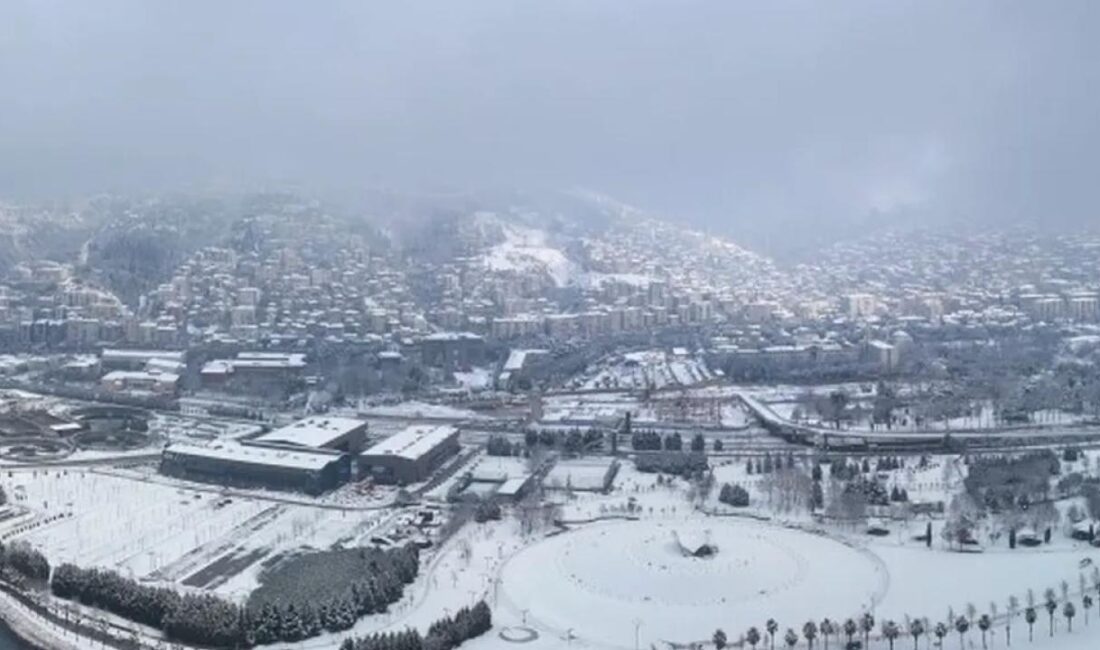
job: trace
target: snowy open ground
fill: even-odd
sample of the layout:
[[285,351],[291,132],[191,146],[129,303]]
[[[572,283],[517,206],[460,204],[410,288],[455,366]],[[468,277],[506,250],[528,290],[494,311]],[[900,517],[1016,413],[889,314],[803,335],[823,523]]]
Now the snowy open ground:
[[139,474],[108,473],[102,470],[23,470],[5,471],[2,484],[21,514],[0,524],[0,536],[26,541],[42,549],[55,565],[64,562],[108,568],[138,579],[213,589],[233,598],[242,598],[255,586],[262,560],[305,547],[326,548],[338,543],[352,545],[364,543],[368,533],[386,517],[384,511],[355,511],[323,508],[238,496],[227,497],[202,485],[190,490],[182,482],[165,483],[141,479]]
[[650,388],[659,389],[694,385],[714,379],[716,375],[701,358],[685,355],[676,355],[663,350],[648,350],[627,353],[606,358],[570,382],[577,388],[592,389],[641,389]]
[[570,394],[558,395],[551,394],[544,397],[542,423],[589,423],[602,419],[623,417],[626,412],[631,412],[634,423],[642,427],[658,424],[689,424],[705,427],[719,427],[737,429],[749,427],[753,421],[741,402],[729,394],[690,391],[661,393],[646,402],[641,397],[623,392],[602,392],[579,395]]
[[[750,626],[774,617],[783,628],[826,617],[843,619],[871,609],[879,621],[919,616],[941,621],[949,607],[960,613],[972,602],[982,613],[995,601],[1003,612],[1011,594],[1025,601],[1029,588],[1038,595],[1065,580],[1075,589],[1086,559],[1100,565],[1100,551],[1069,539],[1059,527],[1051,544],[1034,549],[989,548],[979,556],[950,552],[937,537],[932,550],[912,540],[926,522],[888,523],[890,535],[871,539],[860,530],[822,529],[803,513],[762,521],[752,517],[775,516],[765,505],[765,478],[747,473],[744,458],[713,459],[716,481],[741,483],[753,493],[753,505],[735,516],[707,516],[689,506],[687,484],[679,480],[660,485],[625,461],[610,495],[550,491],[570,529],[552,536],[549,529],[524,537],[510,508],[501,523],[469,524],[444,546],[424,552],[421,575],[389,613],[363,618],[349,634],[324,636],[292,647],[335,648],[344,636],[414,626],[424,630],[433,620],[485,596],[493,606],[495,629],[467,646],[472,649],[513,647],[499,633],[527,626],[538,635],[527,648],[634,648],[636,631],[640,645],[706,640],[719,627],[735,640]],[[359,545],[399,524],[401,510],[381,509],[393,494],[358,494],[352,486],[317,499],[292,494],[229,490],[158,476],[152,466],[127,468],[3,469],[0,483],[11,497],[13,517],[0,521],[0,539],[27,541],[43,549],[53,562],[107,567],[142,580],[208,590],[242,601],[256,585],[265,560],[306,548]],[[884,475],[886,487],[905,487],[914,500],[945,500],[967,471],[959,457],[936,456],[924,470],[912,466]],[[606,472],[609,458],[559,460],[545,483],[594,488]],[[1100,648],[1099,613],[1094,612],[1092,631],[1079,618],[1073,636],[1062,634],[1045,644],[1045,615],[1041,615],[1034,648]],[[548,397],[546,409],[618,409],[636,399],[622,393]],[[526,460],[481,456],[463,468],[488,481],[527,474]],[[719,553],[708,560],[683,556],[675,539],[714,543]],[[725,393],[699,388],[684,394],[714,399],[720,410],[730,404]],[[1089,473],[1098,455],[1087,451],[1084,460],[1063,466]],[[583,523],[597,517],[622,516],[629,503],[636,519]],[[440,501],[450,483],[444,482],[431,493]],[[1027,638],[1022,620],[1015,625],[1017,638]],[[706,507],[729,514],[710,497]],[[970,634],[970,647],[981,647],[978,633]],[[646,406],[658,418],[658,407],[652,399]],[[744,412],[735,407],[725,421]],[[382,417],[379,426],[396,426]]]
[[[687,642],[707,639],[714,629],[723,628],[735,638],[751,625],[761,626],[768,617],[799,629],[803,621],[825,617],[842,620],[871,610],[879,620],[921,616],[942,620],[949,607],[962,613],[970,602],[983,611],[994,601],[1004,610],[1010,593],[1025,601],[1028,588],[1039,594],[1064,579],[1076,588],[1079,563],[1085,557],[1100,559],[1096,549],[1063,546],[1047,551],[987,553],[979,557],[913,545],[859,544],[752,519],[704,518],[695,515],[591,524],[545,540],[520,551],[503,566],[500,602],[496,610],[498,624],[532,626],[548,639],[544,647],[552,647],[571,634],[579,647],[632,648],[635,620],[643,621],[639,631],[642,648],[661,641]],[[682,556],[674,545],[673,534],[708,539],[718,547],[718,555],[708,560]],[[1025,633],[1022,621],[1017,624],[1018,639]]]
[[[749,520],[703,520],[699,518],[672,518],[630,522],[612,522],[588,525],[579,530],[548,539],[518,554],[503,569],[504,606],[514,611],[529,610],[529,620],[559,633],[569,629],[596,645],[619,646],[631,644],[634,618],[645,620],[643,638],[650,642],[659,640],[688,641],[707,637],[712,630],[725,626],[736,630],[756,623],[762,615],[794,621],[804,616],[803,607],[827,592],[833,616],[856,612],[883,586],[885,576],[874,562],[842,544],[796,531],[777,528]],[[707,559],[686,557],[675,547],[674,534],[707,538],[720,549],[715,557]]]
[[611,460],[607,458],[583,458],[558,461],[545,478],[543,485],[554,489],[599,490],[603,488],[605,478],[610,468]]

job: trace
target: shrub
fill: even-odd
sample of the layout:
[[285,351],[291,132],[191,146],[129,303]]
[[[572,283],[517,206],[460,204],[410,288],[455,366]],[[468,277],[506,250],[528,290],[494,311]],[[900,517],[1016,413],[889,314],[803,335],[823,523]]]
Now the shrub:
[[750,499],[748,492],[742,487],[738,485],[726,483],[721,487],[718,499],[721,503],[736,507],[745,507],[749,505]]

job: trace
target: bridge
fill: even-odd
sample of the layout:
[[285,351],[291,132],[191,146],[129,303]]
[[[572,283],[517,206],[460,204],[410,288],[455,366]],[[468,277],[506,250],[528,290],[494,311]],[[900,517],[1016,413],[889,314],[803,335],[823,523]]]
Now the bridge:
[[816,447],[828,451],[963,451],[974,448],[1010,448],[1062,444],[1100,444],[1100,427],[1083,425],[1075,426],[1037,426],[979,430],[973,429],[950,431],[841,430],[795,422],[780,415],[766,403],[739,390],[735,395],[763,428],[773,435],[792,443]]

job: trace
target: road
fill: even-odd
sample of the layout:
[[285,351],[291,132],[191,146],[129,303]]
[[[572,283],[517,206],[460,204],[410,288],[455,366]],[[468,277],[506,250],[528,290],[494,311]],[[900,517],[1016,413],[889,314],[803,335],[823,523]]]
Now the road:
[[807,425],[784,418],[775,412],[769,405],[746,393],[739,391],[736,395],[761,424],[773,434],[789,441],[828,449],[849,446],[858,446],[882,450],[891,449],[912,449],[941,450],[957,445],[964,447],[993,447],[1004,448],[1027,447],[1042,444],[1077,444],[1100,445],[1100,427],[1043,427],[981,430],[939,431],[839,430]]

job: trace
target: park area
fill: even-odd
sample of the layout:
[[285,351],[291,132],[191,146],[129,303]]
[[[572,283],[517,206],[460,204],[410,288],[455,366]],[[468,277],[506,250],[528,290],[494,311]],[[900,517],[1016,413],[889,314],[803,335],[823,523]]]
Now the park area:
[[[540,637],[532,647],[559,647],[563,639],[582,647],[625,648],[642,647],[672,643],[708,642],[716,629],[724,629],[733,642],[752,625],[762,629],[769,617],[800,632],[806,621],[859,619],[865,613],[901,624],[909,618],[943,619],[950,610],[961,616],[971,607],[987,613],[993,603],[1003,614],[1012,595],[1025,604],[1030,590],[1041,604],[1045,590],[1066,581],[1074,595],[1098,551],[1087,546],[1063,546],[1036,553],[988,552],[977,562],[973,555],[890,541],[863,542],[748,518],[709,518],[693,515],[591,523],[538,542],[513,555],[501,569],[496,619],[503,626],[534,628]],[[1021,639],[1027,632],[1022,617],[1015,623]],[[1047,622],[1043,615],[1041,631],[1045,634]]]

